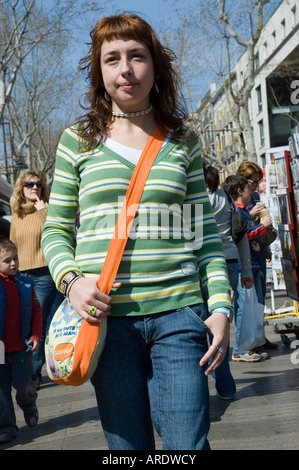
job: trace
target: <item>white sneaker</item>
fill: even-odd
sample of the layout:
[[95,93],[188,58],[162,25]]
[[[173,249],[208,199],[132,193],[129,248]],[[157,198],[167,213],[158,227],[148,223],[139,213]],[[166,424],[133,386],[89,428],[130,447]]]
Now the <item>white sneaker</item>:
[[259,351],[255,353],[261,356],[263,360],[265,360],[270,358],[270,355],[266,352]]
[[250,351],[250,352],[242,354],[233,354],[232,356],[232,360],[235,362],[258,362],[262,360],[263,359],[262,355],[256,353],[252,351]]

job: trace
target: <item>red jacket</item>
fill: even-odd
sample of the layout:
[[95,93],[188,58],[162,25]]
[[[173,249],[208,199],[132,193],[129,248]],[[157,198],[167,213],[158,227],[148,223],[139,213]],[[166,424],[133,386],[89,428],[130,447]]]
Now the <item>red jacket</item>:
[[[16,280],[13,276],[6,276],[0,273],[0,282],[2,281],[5,293],[6,299],[5,320],[2,341],[4,342],[5,352],[11,352],[24,350],[28,347],[24,341],[21,332],[22,328],[21,313],[21,299]],[[30,339],[32,338],[40,341],[43,327],[41,309],[34,290],[32,291],[32,306],[31,329],[31,334]]]

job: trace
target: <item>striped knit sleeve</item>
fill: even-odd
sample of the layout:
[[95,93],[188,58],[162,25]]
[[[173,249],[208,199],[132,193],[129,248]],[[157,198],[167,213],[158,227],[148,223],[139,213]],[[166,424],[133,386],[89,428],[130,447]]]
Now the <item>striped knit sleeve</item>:
[[198,264],[199,274],[202,286],[206,290],[206,294],[208,299],[208,308],[211,313],[215,308],[223,307],[232,309],[230,294],[231,291],[228,279],[226,263],[223,251],[222,244],[205,184],[199,146],[195,141],[190,156],[190,160],[187,181],[187,190],[185,202],[192,205],[191,219],[191,225],[194,236],[194,251],[198,258]]
[[261,223],[253,228],[252,227],[248,227],[248,229],[247,236],[249,240],[253,240],[265,234],[266,234],[266,230],[264,226]]
[[243,218],[247,226],[248,231],[246,235],[249,240],[253,240],[258,238],[266,233],[266,229],[265,228],[262,224],[258,224],[256,225],[248,210],[248,207],[240,206],[237,204],[238,211]]
[[71,270],[80,271],[74,257],[74,250],[73,245],[75,220],[78,209],[79,178],[78,173],[78,138],[73,129],[71,128],[65,130],[61,138],[57,151],[55,169],[48,210],[48,214],[44,228],[41,242],[45,257],[52,275],[57,287],[59,287],[62,277]]

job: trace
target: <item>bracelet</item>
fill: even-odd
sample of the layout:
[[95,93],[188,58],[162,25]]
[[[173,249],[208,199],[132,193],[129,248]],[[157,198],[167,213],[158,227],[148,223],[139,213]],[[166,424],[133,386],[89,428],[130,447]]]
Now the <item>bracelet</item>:
[[69,293],[73,284],[75,284],[75,283],[80,277],[84,277],[82,276],[77,276],[73,278],[69,283],[66,289],[66,291],[65,296],[68,297],[69,295]]
[[60,283],[59,292],[60,292],[65,296],[67,296],[67,294],[71,286],[75,281],[77,279],[80,277],[84,277],[83,276],[80,272],[76,271],[71,271],[66,274],[63,277]]

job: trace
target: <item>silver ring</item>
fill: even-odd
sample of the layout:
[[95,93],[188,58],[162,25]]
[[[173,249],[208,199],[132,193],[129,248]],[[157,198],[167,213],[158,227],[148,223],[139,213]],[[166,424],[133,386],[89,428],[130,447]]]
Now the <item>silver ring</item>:
[[220,348],[219,346],[218,351],[220,354],[224,352],[224,350],[221,346]]
[[219,352],[219,347],[217,345],[213,345],[212,343],[211,347],[213,347],[217,349]]

